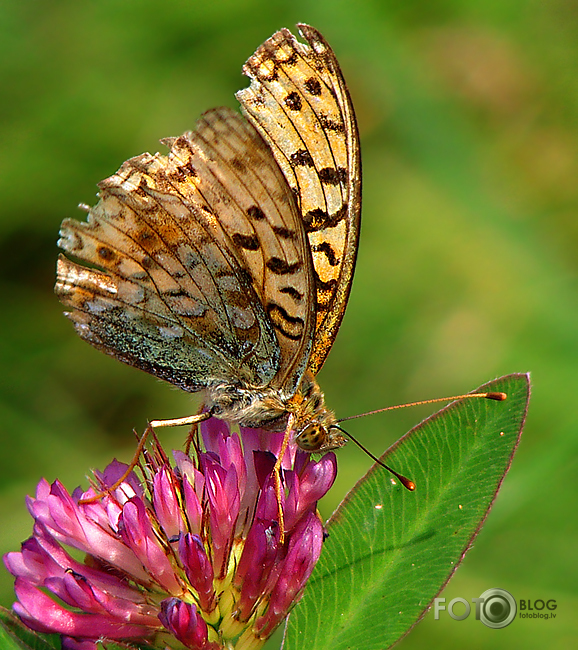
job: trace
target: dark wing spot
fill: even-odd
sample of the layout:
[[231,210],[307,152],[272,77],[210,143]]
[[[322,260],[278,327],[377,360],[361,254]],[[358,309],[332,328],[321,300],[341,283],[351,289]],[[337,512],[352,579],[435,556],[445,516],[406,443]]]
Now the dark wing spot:
[[303,298],[303,294],[294,288],[295,287],[288,286],[280,289],[280,292],[288,295],[292,297],[296,302],[300,302]]
[[[257,106],[263,106],[266,104],[266,100],[262,86],[256,89],[254,96],[254,104]],[[271,76],[270,82],[276,80],[277,76],[276,70]]]
[[304,325],[304,321],[299,317],[292,317],[280,306],[274,303],[268,303],[266,309],[274,327],[285,336],[292,340],[299,340],[302,336]]
[[319,276],[316,271],[314,271],[315,281],[316,287],[318,291],[333,291],[337,283],[337,279],[332,279],[326,282],[321,280]]
[[149,230],[143,230],[136,233],[135,240],[143,244],[150,243],[156,239],[156,234]]
[[182,171],[179,167],[176,167],[173,171],[169,171],[167,174],[167,179],[168,177],[169,181],[173,183],[178,182],[183,182],[186,178]]
[[319,114],[318,117],[320,123],[324,130],[332,131],[340,133],[344,133],[344,127],[343,123],[332,120],[324,114]]
[[301,98],[297,92],[293,91],[286,96],[284,101],[287,106],[290,110],[296,111],[300,111],[302,107],[302,102]]
[[321,94],[321,85],[318,79],[311,77],[305,81],[305,86],[309,93],[313,95],[317,96]]
[[292,230],[284,227],[278,226],[273,226],[273,230],[275,234],[283,239],[288,240],[294,240],[296,236],[295,232]]
[[169,180],[174,181],[184,182],[188,178],[197,176],[197,173],[190,160],[188,162],[178,165],[175,167],[173,172],[168,175]]
[[245,173],[246,171],[246,166],[244,161],[239,157],[234,157],[230,160],[230,164],[233,168],[241,173]]
[[148,187],[146,182],[142,176],[137,187],[132,189],[131,191],[137,196],[142,197],[147,197],[148,195]]
[[266,267],[272,272],[277,275],[281,275],[292,274],[296,273],[301,267],[301,262],[297,262],[293,264],[288,264],[286,261],[276,257],[273,257],[266,261]]
[[186,172],[189,176],[193,177],[197,177],[197,173],[192,163],[193,162],[189,160],[186,165],[181,166],[181,169]]
[[247,235],[240,233],[233,233],[232,239],[236,246],[248,250],[255,251],[260,248],[260,242],[255,234]]
[[258,221],[263,220],[265,219],[265,215],[261,209],[258,206],[254,205],[248,208],[247,212],[248,216]]
[[318,208],[308,211],[303,217],[305,228],[307,233],[323,230],[327,228],[334,227],[342,220],[346,217],[348,208],[346,203],[341,208],[331,215],[328,215],[325,211]]
[[319,176],[322,182],[329,185],[335,185],[339,184],[340,180],[338,172],[335,168],[326,167],[319,171]]
[[151,256],[145,255],[139,264],[145,269],[149,270],[158,268],[158,264]]
[[111,260],[115,259],[116,255],[114,251],[109,248],[105,246],[100,246],[97,248],[97,252],[100,258],[107,261],[111,261]]
[[336,257],[335,252],[329,242],[324,242],[320,244],[313,246],[312,249],[315,253],[316,252],[324,253],[327,259],[328,263],[332,266],[337,266],[339,263],[339,259]]
[[219,268],[214,271],[214,276],[219,279],[236,277],[236,275],[231,269],[225,268]]
[[348,204],[344,203],[339,210],[334,213],[330,215],[329,220],[328,227],[333,227],[337,225],[341,221],[346,218],[348,209]]
[[311,232],[319,230],[324,228],[326,223],[328,220],[328,214],[323,209],[317,208],[307,212],[303,217],[304,224],[307,232]]
[[290,155],[290,161],[292,165],[297,166],[304,166],[313,167],[314,163],[311,155],[308,150],[303,149],[299,149]]

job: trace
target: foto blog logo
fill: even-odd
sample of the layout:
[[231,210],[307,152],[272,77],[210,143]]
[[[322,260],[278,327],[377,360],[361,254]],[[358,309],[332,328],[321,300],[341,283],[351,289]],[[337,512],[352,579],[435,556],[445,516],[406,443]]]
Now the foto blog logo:
[[[515,599],[508,591],[498,588],[493,588],[485,591],[478,597],[471,600],[475,608],[475,618],[491,628],[496,629],[504,628],[512,622],[516,616],[517,610],[517,604]],[[447,611],[450,617],[458,621],[466,619],[470,614],[472,609],[469,602],[465,598],[458,597],[451,600],[446,606],[446,598],[434,598],[434,620],[439,620],[441,611]],[[463,607],[456,608],[459,602],[465,608],[462,613],[458,613]]]

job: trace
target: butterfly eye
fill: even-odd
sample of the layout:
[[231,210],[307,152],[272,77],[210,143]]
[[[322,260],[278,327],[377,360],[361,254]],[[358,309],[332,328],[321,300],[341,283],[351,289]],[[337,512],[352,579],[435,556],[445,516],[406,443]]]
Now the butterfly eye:
[[300,431],[295,440],[298,446],[303,450],[309,452],[313,452],[318,451],[325,447],[327,436],[327,431],[319,422],[310,422],[305,428]]

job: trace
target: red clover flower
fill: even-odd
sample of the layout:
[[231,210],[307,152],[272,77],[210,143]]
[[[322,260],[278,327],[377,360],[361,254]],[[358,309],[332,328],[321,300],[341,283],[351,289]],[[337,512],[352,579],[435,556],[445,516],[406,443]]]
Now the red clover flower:
[[[330,452],[317,461],[291,444],[283,460],[285,536],[282,543],[272,469],[284,435],[248,428],[232,434],[227,423],[212,418],[200,425],[205,451],[190,456],[177,451],[171,464],[157,440],[139,462],[140,480],[134,471],[118,486],[93,503],[78,502],[97,493],[94,488],[69,494],[58,480],[51,484],[41,479],[35,498],[27,498],[28,508],[35,521],[33,535],[22,544],[21,552],[8,553],[3,560],[15,579],[15,612],[28,627],[43,633],[61,633],[64,650],[94,650],[106,642],[147,643],[147,647],[201,650],[253,650],[261,647],[300,597],[320,553],[325,532],[315,505],[331,486],[336,476],[336,457]],[[115,460],[96,476],[104,489],[112,487],[128,467]],[[76,560],[64,547],[70,547],[86,554],[83,562]]]

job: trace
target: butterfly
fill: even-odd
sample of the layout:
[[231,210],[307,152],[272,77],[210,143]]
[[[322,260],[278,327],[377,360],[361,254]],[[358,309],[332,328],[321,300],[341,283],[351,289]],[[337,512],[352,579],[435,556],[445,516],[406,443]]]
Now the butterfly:
[[99,203],[88,210],[88,221],[63,220],[59,246],[78,263],[61,254],[58,261],[56,292],[81,338],[113,357],[190,392],[204,391],[205,413],[178,421],[190,423],[212,416],[248,427],[287,431],[304,451],[324,451],[342,446],[346,441],[315,379],[332,347],[345,310],[353,277],[359,234],[361,195],[359,138],[353,107],[337,59],[323,36],[311,26],[298,24],[304,43],[283,28],[261,45],[242,67],[251,84],[236,94],[245,118],[229,108],[215,108],[203,114],[192,132],[161,141],[170,148],[168,155],[146,153],[126,161],[114,175],[99,184]]

